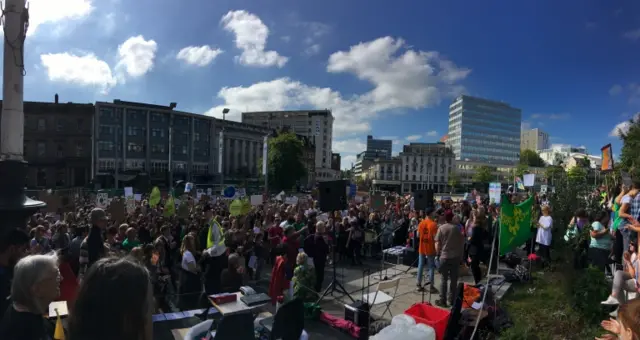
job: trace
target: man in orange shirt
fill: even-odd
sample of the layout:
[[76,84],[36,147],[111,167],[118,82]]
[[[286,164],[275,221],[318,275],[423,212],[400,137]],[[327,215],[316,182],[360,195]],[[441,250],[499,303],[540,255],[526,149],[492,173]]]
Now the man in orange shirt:
[[434,283],[435,270],[437,266],[436,261],[436,256],[435,237],[438,231],[438,227],[434,213],[435,213],[434,208],[428,208],[426,212],[426,218],[419,224],[417,229],[419,242],[418,251],[418,259],[417,288],[419,292],[425,289],[422,285],[423,268],[426,262],[430,288],[429,287],[431,293],[438,293],[438,290],[434,287]]

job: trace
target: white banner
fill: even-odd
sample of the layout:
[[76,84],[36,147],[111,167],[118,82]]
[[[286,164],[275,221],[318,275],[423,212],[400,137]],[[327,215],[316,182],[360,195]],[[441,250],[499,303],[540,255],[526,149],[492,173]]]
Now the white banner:
[[490,202],[493,203],[500,204],[501,198],[501,183],[498,182],[494,182],[489,184],[489,194]]

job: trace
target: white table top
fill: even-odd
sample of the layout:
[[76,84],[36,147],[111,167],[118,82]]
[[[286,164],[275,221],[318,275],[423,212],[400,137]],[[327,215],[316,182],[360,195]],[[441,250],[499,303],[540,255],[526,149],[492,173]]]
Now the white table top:
[[243,302],[239,298],[243,296],[241,292],[234,293],[237,297],[236,301],[222,304],[218,304],[214,303],[210,298],[212,304],[223,316],[243,313],[247,313],[251,312],[256,309],[263,307],[267,305],[267,303],[262,304],[253,306],[248,306]]

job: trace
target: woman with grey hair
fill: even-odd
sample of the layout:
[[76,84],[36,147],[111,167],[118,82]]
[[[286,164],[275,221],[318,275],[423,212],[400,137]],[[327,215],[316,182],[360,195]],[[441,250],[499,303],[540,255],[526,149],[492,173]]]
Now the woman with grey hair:
[[48,307],[60,294],[60,287],[61,277],[58,267],[58,258],[56,254],[48,254],[46,255],[31,255],[23,258],[16,264],[11,288],[11,294],[12,304],[5,313],[0,325],[0,339],[7,340],[47,340],[53,338],[54,326],[42,316],[48,315]]

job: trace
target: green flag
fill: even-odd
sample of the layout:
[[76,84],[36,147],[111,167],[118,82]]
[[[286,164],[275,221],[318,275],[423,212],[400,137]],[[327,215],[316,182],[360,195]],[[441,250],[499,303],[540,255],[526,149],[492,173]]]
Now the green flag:
[[154,187],[151,192],[150,194],[148,203],[152,208],[156,206],[160,203],[161,197],[161,193],[158,187]]
[[500,255],[503,255],[517,247],[525,244],[531,235],[530,226],[531,228],[531,211],[534,199],[533,196],[521,203],[517,205],[511,203],[507,196],[503,196],[501,203],[500,228]]
[[164,215],[165,217],[169,217],[174,216],[176,212],[175,203],[173,196],[168,196],[170,197],[166,200],[164,208]]

